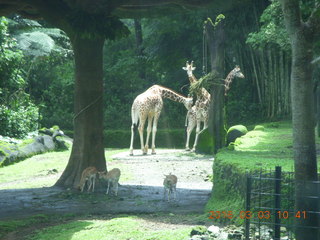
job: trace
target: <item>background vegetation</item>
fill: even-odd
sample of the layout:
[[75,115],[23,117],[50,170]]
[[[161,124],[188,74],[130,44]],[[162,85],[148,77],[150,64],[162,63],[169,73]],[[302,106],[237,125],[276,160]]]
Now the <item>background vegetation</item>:
[[[0,63],[1,73],[0,89],[1,93],[0,106],[1,130],[0,134],[21,137],[40,126],[60,125],[61,129],[73,130],[73,109],[74,71],[73,54],[68,37],[60,30],[51,28],[44,22],[27,20],[15,15],[1,20],[1,42]],[[203,57],[203,22],[207,17],[216,18],[208,10],[188,12],[165,17],[145,19],[129,19],[123,20],[130,30],[129,36],[116,41],[106,40],[104,51],[105,107],[105,130],[129,130],[131,124],[130,109],[134,98],[153,84],[160,84],[187,95],[188,91],[188,78],[182,68],[187,60],[193,60],[197,68],[194,74],[199,78],[204,75],[209,60]],[[226,99],[226,113],[228,125],[257,122],[261,120],[274,120],[290,116],[290,46],[283,22],[279,1],[258,0],[260,1],[245,1],[240,12],[238,8],[225,13],[226,48],[225,57],[225,77],[238,63],[246,79],[235,79]],[[167,100],[159,124],[160,129],[168,128],[172,129],[184,127],[185,116],[186,112],[184,106]],[[306,13],[311,10],[306,3],[303,9]]]

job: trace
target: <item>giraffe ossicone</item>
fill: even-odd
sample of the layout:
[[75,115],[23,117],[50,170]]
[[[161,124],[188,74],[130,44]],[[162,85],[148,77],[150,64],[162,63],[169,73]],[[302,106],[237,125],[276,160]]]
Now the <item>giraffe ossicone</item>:
[[[132,121],[131,132],[130,155],[133,155],[134,129],[138,124],[138,132],[139,130],[141,149],[143,154],[147,154],[149,146],[149,138],[152,130],[152,154],[156,154],[155,149],[155,140],[158,120],[163,106],[163,102],[162,98],[167,98],[174,101],[178,102],[183,103],[187,110],[190,110],[193,104],[193,99],[189,97],[186,97],[168,88],[158,85],[153,85],[148,89],[144,92],[137,96],[134,101],[131,109],[131,113]],[[143,131],[145,123],[148,118],[147,135],[146,141],[144,145]]]

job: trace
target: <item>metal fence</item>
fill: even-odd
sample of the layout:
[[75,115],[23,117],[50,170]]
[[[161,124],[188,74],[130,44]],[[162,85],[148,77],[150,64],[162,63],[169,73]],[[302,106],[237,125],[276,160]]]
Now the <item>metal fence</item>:
[[[294,190],[295,184],[293,172],[282,172],[280,167],[276,167],[274,171],[264,172],[266,171],[260,171],[260,173],[253,175],[247,175],[246,208],[241,214],[245,221],[245,240],[253,240],[257,239],[262,240],[278,240],[283,239],[294,240],[294,233],[297,219],[306,219],[309,214],[318,214],[320,217],[320,212],[310,212],[302,210],[298,211],[294,209],[295,197]],[[320,185],[320,181],[315,181],[311,183],[316,185],[319,193]],[[320,198],[317,193],[311,198],[316,198],[319,204]],[[306,198],[311,196],[305,196]]]

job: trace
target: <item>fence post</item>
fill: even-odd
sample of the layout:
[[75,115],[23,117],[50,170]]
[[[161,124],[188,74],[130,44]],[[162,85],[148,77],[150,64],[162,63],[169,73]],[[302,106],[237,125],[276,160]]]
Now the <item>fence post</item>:
[[[246,211],[250,211],[251,205],[250,207],[251,201],[251,194],[252,184],[252,180],[248,172],[247,171],[246,178]],[[249,240],[250,238],[250,218],[245,218],[245,240]]]
[[282,215],[277,213],[279,211],[281,211],[281,168],[280,166],[276,166],[275,169],[275,208],[274,219],[275,217],[274,226],[274,239],[276,240],[280,240],[280,234],[281,220],[280,216]]

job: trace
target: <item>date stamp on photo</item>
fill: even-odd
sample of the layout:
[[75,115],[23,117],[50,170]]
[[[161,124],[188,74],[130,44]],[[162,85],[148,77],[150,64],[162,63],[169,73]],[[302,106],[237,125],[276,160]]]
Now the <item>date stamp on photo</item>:
[[295,218],[298,219],[306,219],[307,215],[306,211],[298,211],[294,212],[284,211],[277,211],[273,213],[270,211],[255,211],[257,212],[251,211],[244,211],[236,212],[236,213],[232,211],[209,211],[209,219],[232,219],[236,218],[245,219],[261,219],[259,220],[266,219],[276,219],[274,218],[283,219]]

